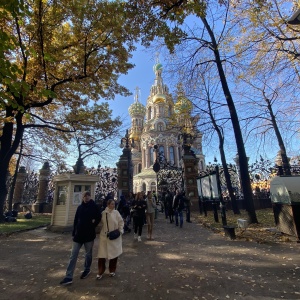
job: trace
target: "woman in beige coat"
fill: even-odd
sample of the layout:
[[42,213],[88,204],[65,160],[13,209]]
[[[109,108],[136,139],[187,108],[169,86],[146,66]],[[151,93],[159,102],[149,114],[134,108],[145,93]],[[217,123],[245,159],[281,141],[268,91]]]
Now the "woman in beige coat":
[[[112,198],[107,201],[107,206],[102,213],[101,225],[102,225],[99,237],[98,260],[98,272],[97,279],[101,279],[104,272],[106,268],[106,259],[110,260],[109,261],[109,276],[113,277],[115,274],[117,263],[118,258],[122,253],[122,238],[124,223],[123,219],[119,212],[115,208],[115,202]],[[107,236],[108,231],[112,231],[117,229],[120,231],[121,235],[115,240],[110,240]]]
[[148,191],[147,197],[146,200],[147,208],[146,217],[148,229],[148,234],[147,238],[151,240],[153,239],[153,235],[152,237],[153,231],[154,219],[156,206],[156,202],[151,191]]

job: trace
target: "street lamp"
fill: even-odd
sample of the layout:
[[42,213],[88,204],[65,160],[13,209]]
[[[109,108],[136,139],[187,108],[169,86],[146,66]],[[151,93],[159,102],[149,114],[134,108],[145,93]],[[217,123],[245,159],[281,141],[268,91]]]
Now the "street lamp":
[[125,137],[121,138],[120,148],[123,148],[123,153],[126,154],[127,158],[127,167],[128,185],[128,197],[130,194],[130,192],[133,192],[133,184],[132,182],[133,176],[132,159],[131,148],[135,148],[134,139],[130,139],[128,131],[128,128],[126,131]]

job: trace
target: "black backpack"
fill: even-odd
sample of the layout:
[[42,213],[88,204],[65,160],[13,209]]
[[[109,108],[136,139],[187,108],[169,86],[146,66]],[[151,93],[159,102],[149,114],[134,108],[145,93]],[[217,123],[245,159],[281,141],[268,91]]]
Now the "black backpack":
[[178,207],[179,210],[183,210],[185,206],[185,200],[184,196],[180,196],[179,198]]

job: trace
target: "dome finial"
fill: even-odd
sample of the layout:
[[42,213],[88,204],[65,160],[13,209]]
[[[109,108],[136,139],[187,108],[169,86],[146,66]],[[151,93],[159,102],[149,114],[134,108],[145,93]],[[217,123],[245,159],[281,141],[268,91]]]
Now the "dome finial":
[[163,69],[162,65],[159,61],[159,54],[157,51],[155,55],[156,56],[155,59],[155,63],[153,67],[153,70],[156,76],[156,78],[161,77],[162,69]]
[[140,101],[140,88],[138,87],[135,88],[134,97],[134,103],[129,106],[128,110],[131,117],[135,117],[138,116],[143,117],[146,111],[146,109],[142,103]]
[[159,52],[156,52],[155,57],[156,55],[155,62],[157,64],[159,64]]
[[140,96],[140,88],[137,86],[135,89],[134,102],[136,102],[134,103],[139,102]]

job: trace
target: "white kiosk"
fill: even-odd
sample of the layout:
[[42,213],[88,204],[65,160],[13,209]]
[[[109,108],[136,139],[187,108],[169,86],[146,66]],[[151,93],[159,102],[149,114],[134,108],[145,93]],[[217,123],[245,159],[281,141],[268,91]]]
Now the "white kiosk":
[[74,218],[77,208],[81,204],[82,200],[82,193],[85,191],[90,191],[92,200],[93,198],[94,200],[96,183],[99,179],[98,175],[94,175],[74,174],[66,173],[55,176],[53,179],[55,186],[55,193],[53,203],[51,224],[49,229],[53,231],[68,231],[72,230]]
[[300,176],[277,176],[271,179],[270,186],[270,194],[273,207],[275,222],[277,228],[282,232],[294,236],[296,236],[299,241],[300,235]]

